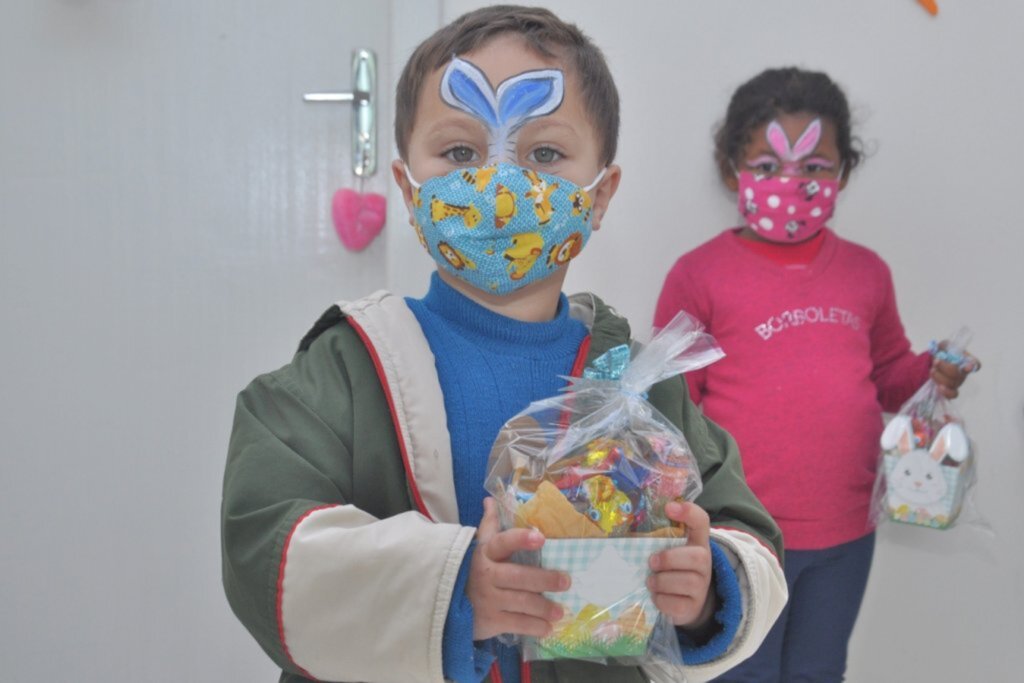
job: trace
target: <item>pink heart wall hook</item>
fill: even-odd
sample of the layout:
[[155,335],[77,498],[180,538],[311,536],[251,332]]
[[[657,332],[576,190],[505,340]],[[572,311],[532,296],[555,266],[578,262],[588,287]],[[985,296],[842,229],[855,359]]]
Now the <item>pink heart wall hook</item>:
[[386,201],[384,196],[376,193],[361,193],[351,189],[343,188],[334,193],[332,204],[332,216],[336,232],[343,245],[351,251],[360,251],[366,248],[382,230],[386,219]]

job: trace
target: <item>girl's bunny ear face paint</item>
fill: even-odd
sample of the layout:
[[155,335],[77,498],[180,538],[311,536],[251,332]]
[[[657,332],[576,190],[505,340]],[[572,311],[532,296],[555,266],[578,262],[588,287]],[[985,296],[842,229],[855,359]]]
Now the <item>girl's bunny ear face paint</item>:
[[516,137],[520,128],[529,121],[554,112],[561,104],[564,97],[564,74],[558,69],[528,71],[509,78],[493,89],[484,73],[469,61],[454,56],[445,71],[441,83],[441,98],[446,104],[469,114],[483,123],[488,132],[488,157],[485,163],[514,162],[516,157]]
[[[820,118],[814,118],[799,136],[795,144],[791,145],[784,129],[778,120],[774,120],[767,126],[766,135],[768,143],[780,161],[782,171],[785,175],[796,176],[802,174],[799,162],[810,156],[818,147],[822,134],[822,124]],[[826,161],[826,165],[830,167],[832,163]]]
[[821,120],[818,118],[812,120],[793,146],[791,153],[791,160],[796,161],[800,160],[808,156],[815,151],[821,138],[822,128]]
[[745,170],[762,177],[796,177],[820,180],[839,180],[842,184],[841,160],[835,139],[835,128],[828,120],[803,113],[794,114],[780,113],[778,117],[754,130],[751,140],[739,156],[743,164],[736,163],[736,171]]
[[775,153],[779,160],[783,162],[791,161],[792,152],[789,140],[783,127],[778,120],[774,120],[769,123],[766,132],[766,138],[771,148]]

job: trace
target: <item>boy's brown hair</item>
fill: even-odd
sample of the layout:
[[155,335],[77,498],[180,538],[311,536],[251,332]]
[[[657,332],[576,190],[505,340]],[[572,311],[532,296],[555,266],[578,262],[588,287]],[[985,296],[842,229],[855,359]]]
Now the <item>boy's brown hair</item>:
[[423,84],[429,74],[447,64],[453,55],[461,55],[474,50],[499,34],[511,33],[521,36],[533,50],[544,57],[562,59],[573,69],[580,85],[584,106],[598,134],[602,164],[609,164],[616,154],[619,123],[619,99],[615,84],[602,53],[577,26],[562,21],[547,9],[505,5],[497,5],[479,9],[465,14],[435,33],[416,48],[403,69],[396,89],[395,138],[400,156],[406,158],[409,138],[415,122],[416,111]]

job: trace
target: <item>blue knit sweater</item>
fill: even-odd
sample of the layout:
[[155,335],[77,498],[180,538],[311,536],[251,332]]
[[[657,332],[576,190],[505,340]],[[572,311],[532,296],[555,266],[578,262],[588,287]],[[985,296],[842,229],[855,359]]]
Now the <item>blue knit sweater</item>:
[[[493,442],[503,424],[533,401],[554,396],[565,385],[587,331],[584,325],[568,316],[568,302],[563,294],[553,321],[533,323],[514,320],[488,310],[456,291],[434,273],[427,295],[422,300],[407,299],[407,303],[418,320],[433,353],[443,395],[453,455],[453,472],[460,523],[477,527],[482,517],[486,468]],[[472,645],[472,609],[464,593],[470,554],[467,554],[455,591],[444,635],[444,671],[446,678],[461,682],[481,679],[497,655],[504,682],[514,683],[519,680],[518,651],[495,642]]]

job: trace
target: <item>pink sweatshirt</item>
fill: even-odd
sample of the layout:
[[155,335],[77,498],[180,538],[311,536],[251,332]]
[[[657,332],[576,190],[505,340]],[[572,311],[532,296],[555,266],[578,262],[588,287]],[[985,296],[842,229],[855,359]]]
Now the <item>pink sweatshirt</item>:
[[656,309],[655,326],[664,326],[680,308],[701,319],[727,355],[704,370],[686,375],[693,400],[702,404],[705,414],[729,431],[738,442],[749,484],[782,528],[786,549],[822,549],[857,539],[870,531],[869,510],[878,456],[883,410],[894,412],[928,378],[930,355],[912,353],[898,314],[890,271],[884,261],[870,250],[843,239],[827,229],[820,251],[807,266],[783,266],[747,248],[730,229],[681,257],[667,275]]

